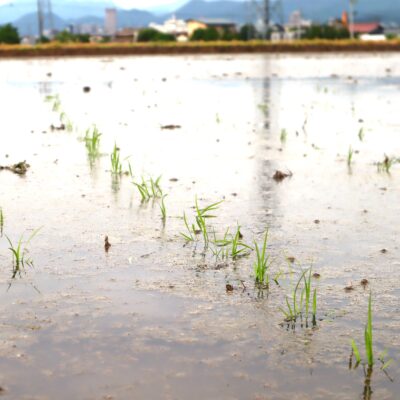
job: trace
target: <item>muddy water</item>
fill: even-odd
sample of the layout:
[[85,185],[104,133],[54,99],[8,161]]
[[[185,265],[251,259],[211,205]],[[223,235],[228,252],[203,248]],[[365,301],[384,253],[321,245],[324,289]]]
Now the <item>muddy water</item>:
[[[0,170],[0,204],[4,217],[3,232],[14,242],[42,227],[27,247],[34,265],[12,281],[12,258],[4,235],[0,241],[0,398],[11,399],[397,399],[400,388],[400,289],[399,210],[400,166],[394,165],[389,173],[378,172],[376,164],[387,156],[400,156],[399,116],[400,55],[343,56],[133,57],[0,62],[0,166],[26,160],[32,166],[24,177]],[[265,228],[270,227],[269,251],[273,260],[272,273],[283,272],[278,285],[272,284],[269,291],[255,289],[253,270],[254,254],[237,260],[218,260],[209,252],[204,253],[202,243],[186,244],[179,233],[183,230],[182,211],[192,218],[195,196],[204,205],[225,199],[210,224],[218,235],[240,223],[245,242],[261,241]],[[312,282],[318,289],[318,327],[288,327],[280,310],[301,269],[310,266],[322,276]],[[167,220],[163,226],[158,201],[143,204],[129,177],[111,178],[109,155],[115,142],[120,148],[123,161],[129,156],[135,180],[162,175],[161,185],[167,196]],[[363,335],[370,289],[373,297],[375,355],[386,349],[395,362],[382,372],[378,360],[367,388],[362,365],[349,371],[350,339],[356,339],[364,359]],[[91,164],[81,137],[93,123],[102,131],[100,150],[103,155]],[[60,125],[60,113],[74,125],[73,132],[49,130],[51,125]],[[293,172],[293,176],[279,183],[272,179],[276,169]],[[45,97],[59,95],[60,107],[55,113]],[[103,250],[105,234],[112,245],[108,253]],[[354,151],[351,167],[346,164],[350,146]],[[182,126],[172,131],[160,128],[170,124]],[[296,257],[294,265],[289,266],[285,257]],[[361,279],[369,279],[366,289],[360,285]],[[287,132],[286,141],[280,141],[282,130]],[[227,293],[227,282],[235,288]],[[363,128],[363,141],[358,135]]]

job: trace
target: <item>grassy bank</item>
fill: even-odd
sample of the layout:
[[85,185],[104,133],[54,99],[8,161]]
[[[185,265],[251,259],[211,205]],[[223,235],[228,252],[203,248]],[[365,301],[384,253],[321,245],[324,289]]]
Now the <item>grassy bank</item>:
[[90,56],[135,55],[150,55],[209,54],[262,53],[289,53],[318,52],[377,52],[400,51],[400,40],[393,40],[382,42],[366,42],[346,40],[340,41],[329,41],[318,40],[314,41],[278,42],[253,41],[249,42],[207,42],[171,43],[118,43],[96,44],[65,44],[55,43],[32,46],[20,45],[0,45],[0,58],[29,57]]

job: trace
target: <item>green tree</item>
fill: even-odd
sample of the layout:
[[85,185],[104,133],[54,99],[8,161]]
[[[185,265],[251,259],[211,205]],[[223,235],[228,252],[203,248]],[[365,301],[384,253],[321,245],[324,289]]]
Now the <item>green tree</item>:
[[63,32],[59,32],[55,37],[55,40],[61,43],[76,42],[85,43],[89,43],[90,41],[90,35],[86,34],[74,34],[67,31],[61,31]]
[[167,42],[176,41],[176,39],[174,35],[168,34],[163,33],[151,28],[146,28],[139,31],[137,42],[156,42],[160,41],[163,42]]
[[248,40],[252,40],[258,38],[258,33],[254,25],[250,24],[246,24],[242,26],[239,32],[239,40],[247,41]]
[[218,32],[215,28],[204,28],[206,29],[199,28],[201,29],[196,29],[193,33],[190,39],[192,41],[216,41],[220,39],[220,36]]
[[228,29],[225,29],[221,36],[221,40],[226,41],[230,41],[234,40],[238,38],[238,35],[234,32]]
[[313,25],[307,28],[306,28],[302,35],[302,39],[327,39],[331,40],[342,39],[346,39],[350,37],[350,34],[347,28],[340,28],[327,25]]
[[19,44],[20,42],[20,37],[18,31],[15,27],[10,24],[5,24],[7,25],[0,26],[0,43],[9,44]]

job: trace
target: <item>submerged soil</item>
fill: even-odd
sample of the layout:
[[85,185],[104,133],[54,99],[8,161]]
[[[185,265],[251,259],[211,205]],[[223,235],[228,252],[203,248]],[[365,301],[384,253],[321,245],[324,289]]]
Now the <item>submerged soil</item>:
[[[388,173],[376,164],[400,156],[399,117],[400,56],[396,54],[369,55],[238,56],[136,57],[76,59],[4,60],[0,62],[0,106],[2,110],[0,145],[0,165],[14,165],[24,159],[31,166],[23,176],[0,170],[1,239],[0,248],[0,397],[9,399],[397,399],[400,388],[400,260],[399,238],[400,230],[400,167],[395,161]],[[271,272],[282,276],[268,290],[254,285],[254,254],[236,259],[218,259],[204,249],[202,240],[187,244],[179,232],[184,232],[183,211],[192,222],[196,195],[201,206],[224,200],[208,225],[219,235],[240,225],[244,243],[262,242],[264,231],[269,228],[268,250],[272,260]],[[317,327],[287,323],[281,310],[302,269],[313,266],[313,286],[318,288]],[[355,338],[364,359],[363,339],[370,291],[373,299],[374,346],[377,357],[385,348],[394,361],[384,372],[377,361],[370,380],[366,379],[363,366],[349,370],[350,340]],[[124,172],[130,162],[135,182],[160,176],[167,212],[163,225],[158,199],[143,203],[129,175],[112,176],[110,158],[115,143],[120,148]],[[6,235],[15,245],[23,234],[26,239],[38,228],[42,228],[26,246],[34,266],[27,265],[13,280],[13,263]],[[89,156],[82,137],[94,123],[101,133],[98,157]],[[274,180],[277,171],[291,176]],[[66,130],[50,130],[63,123]]]

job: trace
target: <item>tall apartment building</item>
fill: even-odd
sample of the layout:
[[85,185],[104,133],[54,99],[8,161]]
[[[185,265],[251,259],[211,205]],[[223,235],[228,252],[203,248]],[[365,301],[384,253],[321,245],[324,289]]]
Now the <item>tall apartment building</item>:
[[105,10],[105,31],[106,35],[113,36],[117,33],[117,10],[114,8],[109,8]]

